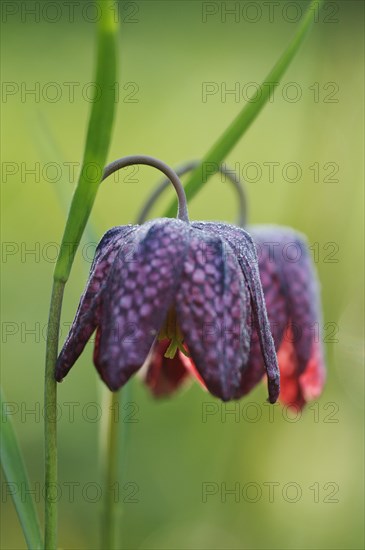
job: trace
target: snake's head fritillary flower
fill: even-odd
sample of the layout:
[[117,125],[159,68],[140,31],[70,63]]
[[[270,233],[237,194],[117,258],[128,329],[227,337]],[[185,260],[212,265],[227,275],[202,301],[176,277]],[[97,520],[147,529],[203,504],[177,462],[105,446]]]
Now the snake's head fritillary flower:
[[[277,351],[281,378],[281,388],[280,399],[283,403],[301,409],[307,402],[319,397],[322,392],[326,376],[321,334],[322,316],[319,295],[319,285],[306,240],[304,236],[289,228],[273,226],[251,226],[250,231],[258,249],[260,276],[263,287],[269,319]],[[249,365],[243,376],[239,396],[248,393],[264,375],[264,368],[259,353],[258,338],[253,328]]]
[[[305,238],[300,234],[289,228],[270,226],[253,226],[249,229],[258,250],[260,275],[269,319],[278,356],[281,381],[280,399],[283,403],[301,409],[307,402],[319,397],[323,389],[325,378],[325,369],[320,331],[321,317],[318,283]],[[150,359],[147,372],[146,382],[155,396],[167,395],[185,381],[189,373],[194,373],[194,365],[181,356],[175,360],[179,367],[179,379],[174,378],[175,384],[168,384],[175,372],[174,365],[156,360],[160,356],[156,353]],[[265,370],[260,347],[260,340],[253,326],[248,363],[244,371],[236,398],[248,394],[263,378]],[[239,250],[240,230],[230,226],[230,245]],[[159,384],[163,378],[164,384]]]
[[[284,403],[297,408],[302,408],[306,402],[318,398],[322,391],[325,380],[325,370],[321,338],[321,311],[316,273],[311,261],[307,243],[304,236],[291,229],[277,226],[254,226],[249,229],[258,250],[260,275],[269,319],[278,356],[281,380],[280,400]],[[186,358],[182,352],[178,351],[173,361],[164,358],[166,343],[161,341],[149,357],[144,369],[146,383],[153,394],[157,397],[168,395],[179,387],[189,378],[190,372],[204,387],[204,382],[199,375],[191,358]],[[265,374],[261,339],[254,322],[252,333],[249,356],[236,397],[245,395],[258,384]],[[223,164],[217,168],[224,179],[230,181],[237,195],[237,204],[239,208],[239,220],[238,224],[241,228],[246,226],[246,200],[243,183],[235,172]],[[222,224],[198,223],[192,226],[221,234],[235,254],[239,258],[242,229]],[[139,217],[140,223],[145,220],[153,204],[169,183],[165,180],[156,188],[143,208]],[[200,161],[193,161],[178,167],[179,176],[200,166]]]
[[[79,357],[91,335],[96,330],[94,362],[101,377],[111,390],[118,390],[145,362],[150,353],[163,342],[167,343],[162,362],[168,359],[181,367],[181,356],[190,361],[211,393],[225,401],[234,398],[240,390],[244,372],[248,364],[251,335],[251,317],[253,316],[268,380],[270,402],[275,402],[279,393],[279,374],[274,344],[266,311],[260,280],[256,250],[252,239],[246,231],[224,224],[189,223],[186,210],[183,219],[158,219],[144,224],[117,227],[107,232],[98,246],[87,285],[71,328],[56,365],[56,380],[61,381]],[[175,385],[179,383],[181,374],[175,372]]]

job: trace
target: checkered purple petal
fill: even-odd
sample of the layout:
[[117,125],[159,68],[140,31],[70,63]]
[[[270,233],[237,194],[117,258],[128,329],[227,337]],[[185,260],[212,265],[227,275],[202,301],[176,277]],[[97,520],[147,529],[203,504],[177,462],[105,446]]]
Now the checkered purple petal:
[[[270,246],[266,244],[266,237],[256,234],[254,226],[248,228],[257,248],[260,277],[263,290],[268,317],[274,341],[276,351],[278,350],[283,337],[284,331],[288,323],[288,314],[285,296],[282,286],[282,278]],[[250,352],[247,367],[243,374],[239,391],[237,394],[237,398],[247,394],[260,382],[265,373],[265,366],[261,352],[260,343],[256,327],[253,326]]]
[[274,343],[268,319],[260,278],[256,249],[251,236],[243,229],[227,224],[208,222],[195,222],[193,226],[199,226],[220,236],[224,239],[233,250],[249,287],[252,301],[254,322],[259,336],[261,351],[264,360],[268,381],[269,400],[272,404],[277,400],[280,389],[280,377]]
[[189,246],[176,299],[176,307],[179,325],[194,363],[210,392],[224,400],[232,399],[241,379],[241,370],[247,359],[249,351],[251,320],[250,300],[239,265],[231,249],[220,236],[207,231],[194,223],[190,231]]
[[178,220],[162,219],[143,225],[135,231],[129,247],[120,250],[110,273],[102,306],[98,351],[94,359],[99,373],[110,389],[116,390],[124,384],[134,372],[142,366],[160,329],[164,322],[169,308],[173,305],[177,288],[180,278],[187,247],[189,226],[184,222]]
[[82,296],[73,322],[69,333],[57,361],[56,370],[56,379],[59,381],[63,379],[80,355],[99,322],[100,314],[100,305],[103,293],[105,289],[107,277],[113,262],[122,243],[126,237],[135,231],[137,226],[128,225],[113,228],[105,233],[96,250],[94,258],[85,290]]
[[[298,373],[303,372],[307,366],[312,354],[314,339],[321,324],[321,312],[319,298],[319,287],[317,278],[308,249],[308,245],[304,236],[289,228],[273,226],[257,226],[252,229],[252,236],[259,246],[258,251],[270,248],[271,257],[281,281],[281,293],[286,302],[288,320],[290,323],[295,351],[298,362]],[[273,305],[268,303],[268,310]]]

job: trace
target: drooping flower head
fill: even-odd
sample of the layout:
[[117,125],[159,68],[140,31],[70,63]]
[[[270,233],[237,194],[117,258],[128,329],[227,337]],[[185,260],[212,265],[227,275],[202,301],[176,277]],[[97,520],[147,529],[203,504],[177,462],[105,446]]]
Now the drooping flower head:
[[[281,379],[281,387],[280,400],[284,403],[300,409],[308,402],[319,397],[322,392],[325,380],[325,371],[321,335],[321,326],[322,322],[318,282],[305,237],[299,233],[289,228],[276,226],[251,226],[250,231],[257,247],[260,274],[268,315],[278,357]],[[260,381],[265,373],[259,352],[258,337],[253,329],[248,367],[244,374],[237,397],[245,395]]]
[[[249,230],[258,252],[260,276],[269,320],[277,352],[281,379],[280,400],[285,404],[301,409],[307,402],[320,396],[326,379],[321,336],[321,310],[319,296],[318,282],[305,237],[292,229],[278,226],[251,226]],[[204,385],[204,381],[197,375],[193,361],[178,353],[173,360],[165,358],[163,354],[163,342],[150,357],[146,367],[146,383],[156,397],[168,395],[188,379],[190,373]],[[242,376],[240,386],[235,395],[236,399],[246,395],[260,382],[265,374],[260,338],[253,324],[248,361]],[[193,223],[193,227],[203,227],[213,232],[221,232],[238,257],[242,233],[240,229],[225,224]],[[244,205],[243,215],[246,211],[242,185],[237,177],[232,177],[233,171],[222,167],[223,174],[231,181],[238,192],[240,208]],[[141,213],[140,220],[144,220],[155,200],[166,186],[164,181],[154,192]],[[179,169],[179,175],[195,167],[197,163],[188,163]],[[241,214],[240,221],[246,217]]]
[[[76,361],[95,329],[94,363],[101,377],[111,390],[117,390],[164,344],[164,360],[184,362],[196,371],[210,392],[225,401],[235,398],[240,391],[250,352],[252,317],[259,338],[260,352],[268,380],[270,402],[275,402],[279,393],[279,374],[274,344],[267,315],[260,279],[256,249],[251,236],[244,230],[231,225],[199,222],[189,223],[184,192],[177,175],[166,165],[150,157],[138,156],[121,159],[106,168],[104,178],[116,170],[132,164],[149,164],[162,170],[175,186],[179,200],[178,219],[161,218],[141,225],[117,226],[106,233],[97,247],[88,282],[69,334],[57,361],[56,380],[61,381]],[[174,373],[178,384],[181,373]]]

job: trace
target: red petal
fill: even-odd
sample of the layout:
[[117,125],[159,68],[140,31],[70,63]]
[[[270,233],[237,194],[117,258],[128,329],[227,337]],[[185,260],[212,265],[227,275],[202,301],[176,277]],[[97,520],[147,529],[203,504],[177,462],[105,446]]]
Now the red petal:
[[189,372],[182,361],[182,357],[188,361],[191,361],[178,351],[173,359],[167,358],[164,355],[169,345],[169,340],[164,340],[157,343],[152,353],[145,380],[147,385],[155,397],[164,397],[169,395],[174,392],[179,388],[189,375]]
[[298,362],[292,336],[292,332],[290,327],[286,332],[278,352],[278,359],[281,377],[281,389],[279,398],[282,403],[297,409],[302,409],[306,403],[319,397],[322,391],[325,380],[325,369],[320,346],[317,342],[313,342],[311,356],[306,369],[304,373],[298,375]]

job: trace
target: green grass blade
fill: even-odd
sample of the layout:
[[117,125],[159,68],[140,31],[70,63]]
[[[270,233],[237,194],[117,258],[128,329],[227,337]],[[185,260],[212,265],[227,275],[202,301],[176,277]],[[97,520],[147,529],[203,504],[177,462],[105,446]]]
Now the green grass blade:
[[98,34],[98,44],[95,93],[99,96],[93,103],[88,128],[84,156],[77,186],[72,201],[55,270],[54,279],[65,282],[68,278],[76,251],[92,208],[106,162],[107,154],[110,142],[116,104],[115,91],[117,60],[117,53],[116,40],[118,27],[115,19],[114,2],[110,0],[100,0],[99,4],[102,16],[99,22]]
[[[0,404],[2,412],[0,443],[0,454],[2,467],[7,484],[7,490],[11,495],[21,524],[28,548],[33,549],[39,549],[43,548],[40,526],[33,498],[30,490],[30,486],[27,473],[15,432],[6,403],[0,387]],[[21,496],[25,494],[27,495],[26,500]]]
[[[49,491],[57,481],[57,424],[54,419],[57,418],[57,386],[54,373],[58,350],[59,329],[64,287],[70,273],[73,261],[93,205],[105,165],[111,137],[115,108],[115,90],[117,67],[117,31],[118,27],[115,17],[114,0],[99,0],[98,4],[101,17],[98,22],[97,56],[95,86],[95,94],[90,116],[82,165],[80,175],[72,201],[63,236],[60,251],[55,268],[46,345],[45,390],[45,408],[47,412],[45,420],[45,547],[49,550],[55,550],[57,546],[57,502],[49,498]],[[90,167],[94,167],[94,174],[90,173]]]
[[[301,45],[312,24],[317,18],[318,12],[323,0],[312,0],[307,11],[300,24],[296,34],[287,48],[259,88],[261,94],[257,100],[248,102],[243,108],[238,115],[214,144],[202,160],[201,164],[195,169],[185,186],[186,195],[188,200],[192,199],[208,180],[218,169],[219,166],[227,155],[234,147],[258,115],[271,96]],[[165,212],[163,216],[172,217],[176,216],[177,204],[175,199]],[[204,165],[211,167],[206,177],[202,177]]]

